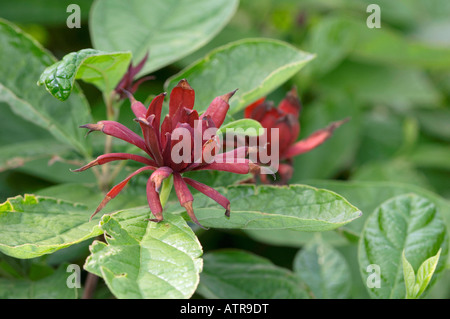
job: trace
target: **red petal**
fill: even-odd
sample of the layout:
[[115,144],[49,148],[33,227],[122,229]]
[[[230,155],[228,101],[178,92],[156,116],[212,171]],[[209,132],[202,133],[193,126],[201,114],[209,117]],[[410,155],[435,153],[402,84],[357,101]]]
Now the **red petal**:
[[286,95],[286,96],[280,103],[278,109],[284,113],[285,114],[293,114],[297,119],[301,110],[301,104],[297,94],[297,90],[294,86]]
[[229,99],[235,94],[236,90],[221,96],[215,98],[211,103],[205,112],[202,114],[201,119],[206,116],[210,116],[212,120],[215,124],[215,127],[219,128],[224,121],[229,108]]
[[153,114],[146,119],[140,118],[136,119],[143,127],[144,136],[147,147],[150,151],[152,153],[153,157],[158,165],[158,166],[162,166],[164,162],[163,161],[162,152],[159,140],[158,135],[154,126],[153,125],[155,117]]
[[108,153],[110,154],[106,154],[99,156],[94,160],[82,167],[78,169],[72,170],[74,172],[78,172],[83,171],[97,165],[102,165],[113,161],[124,160],[133,160],[144,164],[153,166],[157,166],[156,163],[149,159],[145,157],[137,155],[125,153]]
[[254,109],[265,101],[266,97],[262,97],[246,107],[244,113],[244,117],[247,118],[252,118],[252,113]]
[[157,131],[159,132],[160,123],[161,119],[161,113],[164,99],[166,95],[166,93],[161,93],[153,99],[149,106],[148,110],[145,116],[145,118],[147,118],[151,115],[155,115],[155,127],[157,127]]
[[150,177],[150,179],[156,192],[159,193],[160,188],[162,183],[164,179],[169,178],[173,171],[170,167],[164,166],[163,166],[154,171]]
[[172,90],[170,95],[169,106],[169,116],[173,116],[180,107],[185,107],[189,109],[193,109],[195,98],[195,92],[188,83],[186,79],[182,79]]
[[162,211],[163,211],[159,196],[159,195],[155,190],[154,186],[150,178],[149,178],[147,182],[146,188],[147,198],[150,209],[152,213],[156,218],[154,219],[150,219],[150,220],[155,222],[159,222],[163,220],[163,216]]
[[140,136],[135,133],[125,126],[117,122],[113,121],[101,121],[96,124],[88,124],[80,126],[82,128],[89,128],[88,134],[93,131],[101,131],[106,134],[110,135],[123,140],[140,148],[146,152],[149,153],[144,141]]
[[154,170],[154,167],[150,166],[146,166],[137,170],[131,174],[121,182],[115,186],[107,193],[105,197],[97,208],[95,212],[91,215],[90,219],[92,219],[108,202],[119,194],[127,184],[131,178],[140,173],[146,170]]
[[216,190],[206,185],[189,178],[184,177],[183,179],[186,183],[207,196],[214,200],[219,204],[226,209],[225,215],[229,217],[230,211],[230,201]]
[[180,203],[186,210],[188,214],[192,221],[201,227],[204,228],[198,221],[194,213],[192,205],[193,199],[193,197],[186,184],[183,179],[179,173],[174,172],[173,174],[174,178],[174,187],[178,198]]
[[131,93],[125,90],[124,91],[127,95],[129,99],[131,104],[131,108],[136,117],[144,117],[147,112],[147,108],[140,102],[135,99]]
[[324,129],[319,130],[315,132],[305,139],[298,142],[289,148],[283,158],[290,158],[309,151],[315,148],[320,145],[324,142],[330,137],[331,137],[334,130],[349,120],[350,119],[345,119],[340,121],[334,122]]
[[239,174],[243,174],[254,173],[259,172],[260,168],[259,166],[253,163],[246,159],[245,158],[243,163],[213,163],[198,167],[197,167],[192,170],[212,170],[225,171],[234,173]]

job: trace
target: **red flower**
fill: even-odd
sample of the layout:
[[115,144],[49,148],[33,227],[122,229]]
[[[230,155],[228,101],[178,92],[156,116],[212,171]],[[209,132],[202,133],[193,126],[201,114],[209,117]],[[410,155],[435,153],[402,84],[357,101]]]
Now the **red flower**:
[[[269,148],[267,151],[270,156],[270,145],[277,144],[279,152],[279,160],[288,163],[280,163],[278,170],[282,180],[282,183],[286,183],[292,176],[293,172],[292,163],[292,158],[298,155],[309,151],[320,145],[332,136],[333,131],[349,119],[346,119],[332,123],[325,128],[315,132],[305,139],[296,142],[300,132],[299,116],[301,109],[301,104],[296,91],[295,87],[288,92],[283,100],[279,103],[278,108],[275,108],[273,102],[269,101],[265,101],[265,97],[260,99],[246,107],[245,112],[245,117],[259,121],[265,130],[264,135],[260,139],[268,142]],[[271,128],[279,128],[278,140],[272,139],[271,133]],[[262,174],[261,176],[264,182],[267,181]]]
[[[101,165],[112,161],[125,160],[133,160],[146,165],[137,170],[111,189],[91,217],[98,213],[105,205],[121,191],[132,177],[144,171],[149,170],[154,171],[148,180],[146,189],[148,202],[151,211],[156,218],[151,220],[157,222],[163,220],[163,210],[159,196],[159,191],[163,180],[173,175],[175,191],[180,203],[186,210],[192,221],[201,226],[194,214],[192,206],[193,197],[187,186],[188,185],[208,196],[224,207],[226,216],[230,214],[230,202],[215,189],[191,179],[182,176],[184,172],[200,170],[218,170],[241,174],[259,171],[259,166],[242,157],[239,161],[229,160],[229,154],[237,150],[215,155],[211,150],[212,146],[216,145],[215,136],[205,137],[205,131],[209,128],[219,128],[222,124],[229,107],[228,102],[234,92],[217,97],[212,101],[208,108],[200,117],[194,107],[195,93],[186,80],[182,79],[170,93],[169,112],[160,125],[161,112],[166,92],[156,96],[147,109],[142,103],[137,101],[129,94],[132,110],[136,117],[135,121],[139,123],[143,134],[143,138],[118,122],[110,121],[101,121],[96,124],[87,124],[80,127],[89,129],[89,133],[93,131],[99,131],[123,140],[136,146],[146,153],[148,157],[125,153],[113,153],[101,155],[91,162],[75,171],[83,171],[96,165]],[[196,132],[201,137],[200,154],[196,154],[194,148],[187,156],[188,160],[179,162],[172,157],[172,152],[179,142],[175,138],[180,127],[190,133],[189,137],[193,143]],[[248,147],[244,147],[244,154],[248,154]],[[227,156],[227,162],[221,160]]]
[[129,64],[128,70],[124,75],[121,80],[116,87],[114,91],[118,94],[120,99],[124,99],[126,96],[125,90],[133,94],[138,89],[139,85],[146,81],[154,78],[154,76],[145,76],[134,82],[133,81],[135,76],[138,74],[145,64],[148,58],[148,52],[137,66],[133,67],[132,63]]

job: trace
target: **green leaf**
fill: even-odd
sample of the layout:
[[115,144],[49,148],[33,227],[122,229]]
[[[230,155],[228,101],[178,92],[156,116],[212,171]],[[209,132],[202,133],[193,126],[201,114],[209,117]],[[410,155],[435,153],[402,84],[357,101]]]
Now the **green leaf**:
[[101,227],[106,233],[106,243],[95,241],[91,248],[91,254],[85,262],[85,269],[103,278],[113,294],[119,298],[188,298],[194,293],[199,281],[199,274],[202,269],[202,248],[196,236],[180,216],[166,214],[164,221],[157,223],[147,221],[151,216],[148,208],[143,209],[131,209],[110,215],[106,215],[102,218]]
[[141,71],[140,76],[161,68],[174,62],[194,51],[209,42],[227,23],[234,13],[238,5],[238,0],[220,0],[216,1],[200,0],[179,1],[175,0],[157,0],[153,1],[139,0],[132,0],[125,2],[118,0],[98,0],[93,5],[91,11],[90,28],[93,45],[97,49],[108,51],[118,51],[131,50],[136,63],[148,52],[150,53],[149,60]]
[[69,246],[99,235],[103,232],[97,225],[98,221],[98,217],[89,222],[90,212],[86,206],[53,198],[30,195],[25,195],[24,197],[20,196],[10,198],[5,202],[0,205],[0,251],[8,255],[18,258],[32,258],[51,253],[55,251]]
[[0,299],[78,299],[78,290],[75,288],[69,288],[67,285],[67,280],[70,273],[66,272],[67,268],[67,264],[63,264],[52,274],[41,279],[34,281],[27,279],[8,279],[0,278]]
[[79,125],[92,122],[90,111],[86,100],[78,88],[74,89],[76,93],[71,96],[64,105],[50,96],[36,85],[37,80],[44,69],[56,60],[48,53],[34,40],[10,23],[0,19],[0,48],[0,58],[2,62],[0,66],[0,101],[8,104],[13,112],[26,120],[47,130],[60,141],[71,146],[79,152],[86,155],[89,153],[84,136],[84,132],[79,129]]
[[[274,246],[289,247],[294,247],[298,248],[302,247],[309,242],[315,238],[316,233],[310,232],[301,232],[293,230],[285,230],[287,229],[275,230],[264,229],[262,230],[253,229],[251,230],[244,230],[245,233],[254,240]],[[349,242],[340,232],[332,231],[321,232],[321,235],[324,241],[334,246],[339,246],[347,244]]]
[[206,298],[219,299],[305,299],[309,297],[308,296],[299,278],[290,271],[272,264],[269,260],[244,251],[228,249],[205,254],[204,259],[204,268],[201,274],[200,284],[197,292]]
[[405,256],[405,251],[402,252],[402,256],[403,274],[405,283],[406,295],[406,299],[413,299],[415,295],[414,291],[415,281],[415,275],[414,270],[412,266],[408,261]]
[[[194,211],[200,223],[206,227],[221,228],[262,229],[285,229],[301,231],[325,231],[335,229],[352,221],[361,215],[360,211],[339,195],[324,189],[317,189],[305,185],[271,186],[237,185],[219,191],[231,201],[231,218],[224,217],[224,209],[215,202],[202,194],[194,195]],[[184,213],[184,209],[178,204],[166,207],[168,212],[175,212]]]
[[57,141],[50,139],[45,140],[36,140],[29,142],[16,143],[4,146],[0,146],[0,172],[19,167],[30,161],[43,158],[50,159],[51,156],[60,155],[70,150],[68,146],[64,145]]
[[314,55],[302,51],[284,42],[276,40],[259,38],[260,39],[245,39],[225,45],[214,50],[203,58],[167,80],[165,84],[166,91],[170,91],[181,79],[186,78],[197,93],[195,103],[197,111],[204,111],[215,97],[239,89],[230,100],[230,114],[235,113],[257,99],[268,94],[285,82],[294,75],[308,62],[313,59]]
[[221,126],[217,133],[216,132],[217,135],[228,132],[227,131],[228,128],[232,133],[237,134],[241,133],[241,132],[247,136],[258,136],[262,134],[263,132],[263,128],[261,124],[257,121],[250,119],[239,119],[241,120],[236,120]]
[[363,213],[362,217],[343,227],[357,234],[361,232],[363,226],[367,219],[375,209],[385,201],[393,197],[404,194],[413,193],[425,198],[435,204],[440,214],[444,219],[448,229],[450,230],[450,201],[447,200],[425,189],[413,185],[394,182],[367,182],[353,181],[349,182],[324,180],[311,180],[307,181],[302,181],[306,184],[316,187],[329,189],[340,194],[360,209]]
[[326,243],[320,238],[317,240],[313,240],[305,247],[298,252],[294,259],[293,268],[297,276],[304,282],[315,297],[321,299],[345,299],[349,297],[351,285],[351,277],[349,268],[345,259],[341,254],[330,245]]
[[416,285],[418,286],[418,290],[416,294],[416,298],[421,296],[427,287],[430,282],[432,277],[436,270],[439,261],[440,255],[442,248],[441,248],[436,255],[431,257],[424,261],[420,267],[417,272]]
[[79,51],[70,53],[64,56],[61,61],[57,62],[46,68],[40,77],[37,85],[44,85],[47,91],[59,100],[64,101],[68,99],[74,87],[75,79],[79,79],[97,86],[99,90],[107,94],[112,92],[123,76],[126,72],[131,60],[131,52],[118,52],[110,53],[92,49],[84,49]]
[[380,205],[368,219],[361,235],[358,252],[358,256],[361,273],[364,283],[367,279],[367,270],[370,265],[378,265],[380,270],[380,288],[367,286],[369,294],[375,298],[405,298],[405,286],[403,273],[402,256],[403,250],[408,257],[413,268],[417,269],[422,261],[434,255],[442,248],[443,261],[437,266],[436,273],[440,273],[444,268],[448,250],[448,237],[445,225],[434,204],[427,199],[414,194],[407,194],[392,198]]

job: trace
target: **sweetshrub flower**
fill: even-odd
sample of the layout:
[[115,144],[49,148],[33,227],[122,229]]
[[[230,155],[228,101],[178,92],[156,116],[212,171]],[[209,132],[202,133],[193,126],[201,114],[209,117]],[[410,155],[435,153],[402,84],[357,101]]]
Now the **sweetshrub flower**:
[[[80,172],[97,165],[105,164],[113,161],[128,160],[139,162],[145,165],[134,172],[110,190],[91,217],[98,213],[109,201],[119,194],[132,177],[144,171],[153,171],[147,182],[146,191],[149,206],[155,218],[151,221],[159,222],[163,220],[163,210],[160,199],[159,193],[163,180],[173,175],[173,185],[181,206],[185,208],[192,221],[202,227],[195,216],[192,205],[193,197],[189,189],[188,185],[209,197],[225,208],[225,215],[229,218],[230,210],[230,201],[216,190],[195,180],[182,176],[184,172],[202,170],[216,170],[242,174],[259,171],[259,166],[245,158],[248,153],[248,147],[244,146],[224,153],[216,154],[218,143],[214,132],[222,125],[229,107],[228,101],[234,95],[235,91],[215,98],[204,113],[200,116],[194,108],[195,92],[184,78],[171,91],[169,103],[169,111],[160,126],[161,114],[165,93],[160,94],[153,99],[148,108],[129,94],[131,108],[142,131],[143,138],[125,126],[115,121],[101,121],[95,124],[87,124],[80,127],[89,129],[88,133],[96,130],[133,144],[145,152],[147,156],[124,153],[112,153],[101,155],[86,165],[73,171]],[[186,143],[190,145],[194,144],[194,148],[185,149],[181,148],[182,156],[184,160],[180,161],[172,155],[180,153],[179,143]],[[179,141],[179,131],[189,132],[188,136],[182,135],[183,139]],[[193,140],[200,136],[198,143]],[[213,133],[207,133],[211,128]]]
[[[299,118],[301,110],[301,104],[295,86],[286,95],[276,108],[272,101],[266,101],[264,97],[249,105],[245,109],[244,117],[259,121],[265,130],[261,140],[265,141],[269,147],[267,151],[270,153],[271,145],[276,144],[279,152],[279,159],[280,163],[278,169],[281,179],[281,183],[286,184],[293,175],[292,159],[296,156],[309,151],[320,145],[332,136],[334,130],[350,119],[333,122],[323,129],[317,131],[306,138],[296,142],[300,132],[300,127]],[[277,138],[272,138],[272,128],[279,129]],[[267,183],[267,179],[265,175],[260,175],[261,181]]]
[[127,97],[125,92],[127,91],[134,94],[135,92],[142,83],[148,80],[154,79],[154,76],[146,76],[134,81],[134,77],[139,73],[145,64],[148,58],[149,54],[147,53],[141,61],[135,66],[130,63],[127,71],[117,85],[114,91],[118,95],[121,100]]

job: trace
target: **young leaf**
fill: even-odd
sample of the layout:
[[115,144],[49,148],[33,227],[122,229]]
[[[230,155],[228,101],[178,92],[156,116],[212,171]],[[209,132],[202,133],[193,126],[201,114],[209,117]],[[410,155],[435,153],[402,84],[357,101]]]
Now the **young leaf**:
[[237,120],[233,121],[221,126],[221,127],[217,132],[216,134],[218,135],[222,133],[226,133],[227,129],[231,130],[236,133],[237,133],[241,132],[247,136],[258,136],[263,132],[263,128],[261,124],[257,121],[250,119],[239,119],[241,120]]
[[[412,267],[417,269],[422,261],[434,255],[442,247],[443,262],[436,267],[436,274],[440,273],[444,268],[448,250],[448,237],[445,225],[437,211],[436,206],[428,200],[415,194],[408,194],[395,197],[383,203],[368,219],[361,235],[358,252],[359,263],[363,282],[367,282],[367,288],[370,295],[375,298],[405,298],[405,287],[402,260],[402,252],[409,256]],[[374,267],[374,264],[380,270],[379,277],[379,285],[369,285],[368,278],[368,267]]]
[[[238,185],[218,190],[231,201],[231,218],[224,217],[224,210],[213,201],[201,194],[194,196],[194,211],[200,223],[206,227],[221,228],[260,229],[285,229],[300,231],[321,231],[332,230],[348,223],[361,216],[361,212],[338,194],[322,189],[316,189],[305,185],[273,186]],[[167,206],[167,211],[184,213],[183,208],[178,205]]]
[[345,258],[336,250],[321,239],[311,241],[308,245],[298,252],[294,260],[293,269],[297,276],[307,285],[311,292],[316,298],[325,299],[344,299],[349,297],[351,285],[351,274]]
[[204,45],[225,26],[233,15],[238,5],[238,0],[190,0],[186,1],[170,0],[156,0],[152,1],[140,0],[130,0],[125,2],[120,0],[99,0],[94,3],[91,9],[90,29],[94,47],[101,50],[110,51],[116,51],[131,50],[136,63],[149,51],[149,60],[138,75],[143,75],[161,68],[189,54]]
[[436,255],[425,260],[420,267],[417,272],[416,281],[416,285],[418,286],[418,290],[416,293],[416,298],[420,297],[423,293],[427,287],[433,275],[434,274],[439,261],[440,254],[442,249],[440,249]]
[[59,100],[64,101],[70,96],[74,86],[75,79],[79,79],[97,86],[99,90],[108,93],[112,91],[116,86],[125,73],[131,60],[131,52],[118,52],[110,53],[92,49],[84,49],[77,52],[70,53],[63,57],[61,61],[57,62],[46,68],[40,77],[37,85],[44,85],[47,91]]
[[235,113],[257,99],[271,92],[295,74],[308,62],[313,59],[314,55],[302,51],[282,41],[262,38],[258,39],[245,39],[225,45],[214,50],[203,58],[167,80],[165,84],[166,90],[171,90],[182,78],[187,78],[192,87],[205,87],[209,89],[196,92],[196,109],[200,111],[205,110],[214,98],[237,89],[239,89],[230,100],[230,114]]
[[30,195],[25,195],[24,197],[20,196],[10,198],[5,202],[0,205],[0,251],[8,255],[18,258],[32,258],[51,253],[55,251],[83,241],[101,234],[102,230],[97,226],[98,218],[89,222],[89,217],[91,213],[86,206],[53,198]]
[[200,284],[197,292],[206,298],[242,299],[306,299],[308,296],[300,280],[289,270],[276,266],[266,259],[244,251],[228,249],[205,254],[204,259],[204,269],[201,275]]
[[41,45],[12,24],[0,19],[0,61],[0,102],[6,102],[15,114],[34,124],[47,130],[60,141],[71,146],[82,154],[88,155],[89,151],[83,133],[79,128],[80,123],[90,123],[92,119],[87,101],[77,87],[75,93],[71,96],[63,106],[35,84],[44,69],[55,62],[54,58],[41,47]]
[[413,299],[415,295],[414,291],[415,285],[415,275],[414,270],[410,263],[408,261],[405,256],[405,252],[403,249],[402,258],[403,272],[405,284],[406,292],[406,299]]
[[106,232],[106,243],[95,241],[91,248],[91,254],[86,261],[84,268],[88,271],[102,277],[113,294],[118,298],[188,298],[194,293],[199,281],[199,274],[202,269],[202,248],[196,236],[183,219],[179,216],[167,214],[162,222],[156,223],[149,221],[150,215],[148,208],[126,210],[110,215],[106,215],[102,218],[101,227]]

